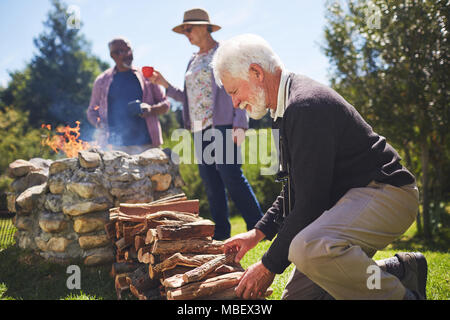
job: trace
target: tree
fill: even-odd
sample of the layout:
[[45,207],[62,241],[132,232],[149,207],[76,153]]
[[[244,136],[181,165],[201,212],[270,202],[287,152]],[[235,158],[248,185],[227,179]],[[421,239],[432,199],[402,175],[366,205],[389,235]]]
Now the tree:
[[427,238],[431,237],[433,229],[439,220],[438,214],[441,202],[449,199],[450,189],[449,181],[450,173],[450,136],[449,125],[450,113],[448,88],[450,71],[448,33],[449,28],[447,0],[382,0],[371,2],[363,0],[349,0],[346,7],[337,1],[328,1],[327,7],[325,36],[326,40],[325,53],[329,58],[333,68],[331,78],[332,86],[354,105],[377,131],[384,135],[400,150],[408,166],[418,178],[420,185],[424,234]]
[[[90,45],[77,28],[71,28],[67,21],[69,17],[66,5],[58,0],[52,0],[53,7],[44,23],[46,29],[33,41],[38,51],[24,71],[17,71],[11,74],[12,80],[1,96],[4,105],[12,105],[24,111],[29,111],[30,124],[38,128],[43,122],[54,125],[65,124],[73,125],[75,120],[80,120],[85,129],[88,125],[85,113],[88,106],[92,85],[97,75],[109,65],[90,53]],[[81,132],[87,132],[83,128]]]

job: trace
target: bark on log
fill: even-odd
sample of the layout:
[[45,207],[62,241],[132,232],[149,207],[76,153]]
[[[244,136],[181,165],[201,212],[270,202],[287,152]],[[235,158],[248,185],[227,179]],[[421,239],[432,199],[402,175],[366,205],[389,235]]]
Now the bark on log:
[[[162,282],[164,287],[169,288],[178,288],[187,284],[183,279],[183,275],[191,270],[185,270],[184,273],[181,269],[173,274],[169,274],[170,270],[163,272],[164,278]],[[242,266],[235,264],[230,265],[223,265],[218,268],[213,272],[206,275],[204,279],[214,278],[220,275],[225,274],[237,272],[243,272],[245,271]]]
[[206,280],[202,282],[191,283],[179,288],[167,290],[167,300],[188,300],[208,296],[213,294],[235,286],[238,284],[243,272],[236,272],[222,275],[212,278]]
[[115,222],[110,222],[105,224],[105,231],[107,235],[110,240],[114,240],[116,235],[115,224]]
[[159,239],[164,240],[185,240],[195,238],[201,238],[212,237],[214,234],[215,226],[213,222],[209,220],[204,219],[201,220],[177,226],[171,226],[163,225],[156,228]]
[[129,290],[129,285],[126,280],[127,274],[119,274],[115,276],[115,288],[118,300],[121,300],[122,296],[121,296],[123,291],[128,290]]
[[187,212],[199,215],[199,200],[197,199],[195,200],[190,200],[178,201],[169,203],[151,204],[120,204],[119,210],[123,213],[129,215],[145,215],[153,213],[160,211],[172,211]]
[[219,267],[226,264],[233,263],[236,255],[236,253],[231,253],[229,254],[222,254],[211,260],[192,270],[187,272],[183,275],[183,280],[187,283],[198,281],[202,279],[208,274],[214,271]]
[[112,267],[111,274],[113,277],[119,274],[130,273],[136,270],[140,265],[139,263],[131,262],[124,262],[122,263],[116,262],[112,264]]
[[219,254],[223,252],[223,242],[221,241],[198,239],[192,239],[188,240],[157,240],[153,245],[152,254],[173,254],[178,252],[183,253],[194,253],[215,254]]
[[160,283],[159,281],[150,279],[148,275],[147,269],[147,265],[143,264],[140,264],[139,268],[138,268],[133,272],[129,274],[126,279],[127,279],[128,284],[130,284],[130,290],[132,285],[141,293],[149,289],[152,289],[157,287],[161,284]]
[[231,273],[241,271],[245,271],[241,265],[233,262],[233,263],[227,265],[223,265],[219,266],[215,271],[214,269],[214,273],[220,274]]
[[[219,292],[213,294],[209,296],[204,296],[196,299],[199,300],[240,300],[240,299],[236,294],[235,290],[237,286],[232,287]],[[258,298],[255,300],[264,300],[268,297],[273,294],[273,289],[269,287],[264,294],[263,297]]]
[[188,199],[184,193],[181,193],[179,194],[166,197],[153,201],[149,203],[151,205],[165,203],[181,201],[184,201]]
[[122,231],[123,223],[120,221],[116,221],[115,224],[116,235],[116,239],[120,239],[122,236]]
[[133,261],[137,260],[138,255],[137,254],[136,249],[135,251],[134,247],[130,247],[129,250],[125,251],[124,253],[124,257],[126,261]]
[[145,246],[145,237],[141,235],[137,235],[135,238],[134,246],[136,251],[139,252],[139,248],[140,249]]
[[150,289],[144,292],[139,296],[139,300],[162,300],[163,296],[162,296],[160,288],[152,288],[154,289]]
[[149,272],[150,278],[156,277],[163,272],[174,268],[178,266],[196,267],[202,265],[207,262],[217,258],[217,255],[199,255],[189,254],[183,255],[180,253],[176,253],[164,260],[160,263],[155,265],[150,264],[149,268]]
[[118,250],[123,251],[128,247],[132,244],[131,243],[127,243],[125,238],[121,238],[115,242],[115,244],[118,249]]
[[197,221],[202,220],[202,218],[200,218],[196,215],[192,214],[188,212],[172,211],[158,211],[158,212],[145,215],[146,220],[164,220],[162,219],[169,220],[182,221],[186,223],[196,222]]

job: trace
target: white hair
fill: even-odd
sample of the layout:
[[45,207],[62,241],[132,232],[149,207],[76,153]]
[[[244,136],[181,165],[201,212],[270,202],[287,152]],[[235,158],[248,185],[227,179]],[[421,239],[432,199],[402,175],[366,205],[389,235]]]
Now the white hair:
[[112,47],[115,43],[122,42],[124,43],[131,48],[131,44],[129,40],[127,38],[120,36],[118,37],[116,37],[109,42],[108,45],[109,50],[111,51]]
[[250,34],[242,34],[220,43],[211,63],[216,81],[219,86],[222,86],[221,78],[225,73],[229,73],[234,78],[240,78],[248,81],[248,72],[251,64],[255,63],[259,65],[267,72],[274,73],[277,68],[284,69],[284,66],[279,57],[270,46],[267,41],[258,35]]

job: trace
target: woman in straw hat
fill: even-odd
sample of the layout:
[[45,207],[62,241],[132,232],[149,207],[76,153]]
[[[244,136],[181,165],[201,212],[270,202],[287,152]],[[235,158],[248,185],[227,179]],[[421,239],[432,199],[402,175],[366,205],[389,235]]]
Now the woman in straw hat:
[[262,216],[262,211],[252,189],[242,171],[239,159],[240,155],[240,144],[245,136],[244,132],[248,127],[248,117],[245,110],[234,109],[230,97],[223,88],[217,86],[210,64],[213,56],[219,44],[210,34],[219,30],[220,26],[211,23],[207,11],[198,8],[189,10],[184,13],[183,23],[173,28],[174,32],[185,35],[191,43],[199,48],[198,52],[194,53],[189,62],[185,75],[184,89],[173,87],[156,69],[149,80],[166,88],[168,96],[183,103],[183,116],[185,128],[191,130],[194,136],[194,142],[200,175],[203,181],[210,207],[212,217],[216,225],[214,239],[221,240],[228,238],[230,234],[229,212],[226,189],[246,222],[248,231],[252,229]]

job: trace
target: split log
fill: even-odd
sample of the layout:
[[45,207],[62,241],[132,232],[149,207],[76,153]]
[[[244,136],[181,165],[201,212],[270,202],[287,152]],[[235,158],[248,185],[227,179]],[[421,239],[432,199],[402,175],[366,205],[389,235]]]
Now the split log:
[[131,262],[124,262],[122,263],[116,262],[112,264],[111,276],[115,276],[119,274],[130,273],[136,270],[140,265],[139,263]]
[[233,264],[223,265],[219,266],[215,271],[214,269],[214,273],[220,274],[231,273],[241,271],[245,271],[241,265],[240,264],[232,263]]
[[145,247],[141,247],[138,251],[138,255],[137,258],[139,262],[148,264],[149,262],[150,264],[150,258],[152,247],[150,246],[143,246]]
[[217,258],[217,255],[199,255],[189,254],[183,255],[180,253],[176,253],[164,260],[160,263],[155,265],[149,264],[149,272],[150,278],[154,278],[163,272],[174,268],[178,266],[182,266],[195,267],[200,266],[213,259]]
[[[203,296],[199,298],[196,299],[201,300],[233,300],[240,299],[236,294],[235,290],[237,286],[232,287],[219,292],[213,294],[209,296]],[[263,296],[257,299],[258,300],[263,300],[273,294],[273,289],[269,287],[266,291]]]
[[215,229],[215,225],[212,221],[205,219],[177,226],[171,226],[163,225],[156,228],[159,239],[164,240],[185,240],[195,238],[200,238],[213,237]]
[[223,252],[223,241],[210,240],[196,239],[192,239],[188,240],[157,240],[153,245],[152,254],[173,254],[178,252],[183,253],[194,253],[215,254],[219,254]]
[[228,263],[233,263],[236,255],[234,252],[229,254],[222,254],[211,260],[192,270],[187,272],[183,275],[183,280],[187,283],[198,281],[202,279],[208,274],[215,270],[219,267]]
[[158,237],[156,229],[148,229],[147,234],[146,232],[145,243],[147,245],[154,243],[157,239]]
[[116,262],[119,263],[125,263],[128,261],[126,261],[124,256],[124,252],[118,251],[116,253]]
[[176,268],[167,270],[163,272],[163,279],[167,279],[173,276],[181,274],[181,275],[190,270],[194,269],[194,267],[178,266]]
[[139,252],[139,248],[140,249],[145,246],[145,237],[140,235],[137,235],[135,238],[134,246],[136,251]]
[[141,291],[133,285],[130,285],[130,290],[134,296],[135,296],[140,300],[161,300],[162,298],[161,292],[159,288],[154,288],[148,289],[145,291]]
[[[183,278],[183,275],[187,272],[193,270],[192,268],[183,272],[180,269],[176,274],[169,275],[170,270],[163,272],[164,278],[162,282],[163,286],[167,289],[172,288],[178,288],[183,286],[187,284]],[[242,266],[235,264],[230,265],[223,265],[218,268],[213,272],[208,274],[203,278],[206,279],[213,278],[223,274],[238,272],[243,272],[245,271]]]
[[174,289],[170,289],[166,291],[168,301],[169,300],[188,300],[201,297],[208,296],[213,294],[235,286],[239,283],[239,281],[243,274],[243,272],[236,272],[222,275],[212,278],[206,280],[202,282],[196,282],[185,285],[179,288]]
[[128,275],[126,279],[128,284],[130,285],[130,291],[131,289],[131,285],[140,293],[144,292],[147,290],[155,288],[159,286],[160,282],[157,280],[153,280],[149,278],[147,270],[147,266],[144,264],[140,264],[140,266],[133,272]]
[[[159,211],[157,212],[146,215],[128,215],[120,212],[117,216],[116,224],[118,222],[125,223],[123,222],[132,223],[148,223],[147,227],[153,227],[152,223],[157,220],[163,220],[161,221],[167,220],[180,221],[186,223],[197,221],[202,219],[195,214],[187,212],[173,211]],[[163,223],[158,223],[154,226],[158,225],[165,224]],[[121,234],[118,234],[117,237],[121,237]],[[118,227],[116,225],[116,230]],[[121,232],[121,230],[118,231]]]
[[186,223],[185,221],[175,220],[162,219],[160,220],[152,220],[148,222],[152,229],[153,228],[158,228],[156,227],[162,225],[171,226],[177,226],[182,225]]
[[121,300],[122,295],[121,297],[123,291],[129,290],[129,285],[126,280],[127,274],[119,274],[115,276],[115,288],[118,300]]
[[163,296],[162,296],[160,288],[152,288],[154,289],[150,289],[144,292],[138,297],[140,301],[141,300],[162,300]]
[[149,263],[154,265],[160,263],[166,259],[168,257],[165,255],[155,255],[151,253],[150,252],[149,258],[150,262]]
[[164,219],[169,220],[182,221],[186,223],[196,222],[197,221],[201,220],[203,219],[198,217],[198,216],[188,212],[172,211],[159,211],[157,212],[145,215],[146,220],[159,220]]
[[110,240],[114,240],[115,238],[116,233],[115,228],[115,222],[110,222],[105,224],[105,230],[107,235]]
[[109,217],[111,222],[115,222],[113,221],[116,220],[118,216],[119,209],[120,208],[117,207],[109,209]]
[[188,200],[185,194],[184,193],[180,193],[180,194],[169,196],[153,201],[149,203],[151,205],[165,203],[172,202]]
[[133,261],[137,260],[138,255],[137,254],[136,249],[135,251],[134,247],[132,247],[128,250],[124,252],[124,257],[126,261]]
[[128,247],[132,244],[131,243],[127,242],[125,238],[121,238],[115,242],[115,244],[118,249],[118,250],[123,251]]
[[129,226],[123,226],[122,232],[123,234],[123,238],[125,238],[126,243],[130,243],[134,245],[134,240],[135,236],[143,233],[147,230],[146,228],[146,224],[144,223],[140,223],[135,225]]
[[152,204],[125,204],[127,203],[120,204],[119,209],[120,212],[129,215],[145,215],[162,211],[172,211],[187,212],[199,215],[199,200],[197,199],[195,200],[188,200],[172,202],[168,203]]
[[120,239],[122,236],[122,231],[123,223],[120,221],[116,221],[115,224],[116,235],[116,239]]

